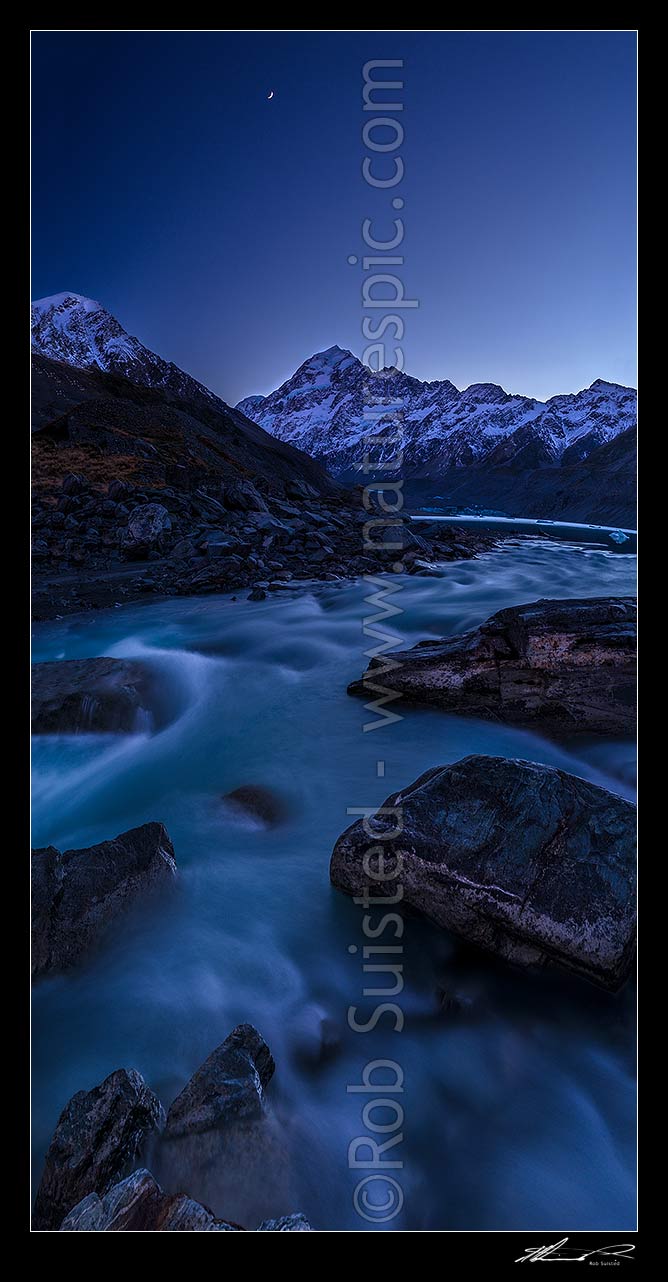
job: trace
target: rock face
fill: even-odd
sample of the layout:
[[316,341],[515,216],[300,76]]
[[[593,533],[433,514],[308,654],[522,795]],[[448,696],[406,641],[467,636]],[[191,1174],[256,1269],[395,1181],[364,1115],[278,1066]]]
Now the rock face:
[[184,1136],[198,1134],[224,1126],[229,1122],[257,1118],[263,1113],[264,1089],[274,1073],[275,1065],[269,1049],[258,1031],[251,1024],[242,1024],[235,1028],[223,1043],[207,1058],[169,1108],[164,1135],[166,1141]]
[[34,664],[32,668],[32,733],[129,732],[146,728],[152,721],[152,684],[150,674],[142,664],[133,660],[104,657],[87,659],[56,661]]
[[393,652],[389,660],[373,660],[363,678],[349,686],[349,693],[374,698],[379,689],[403,695],[408,701],[438,706],[449,712],[532,725],[556,732],[584,731],[611,734],[632,734],[635,726],[636,604],[633,597],[536,602],[499,611],[477,629],[455,637],[420,643],[406,652]]
[[[184,1194],[167,1195],[147,1169],[140,1169],[114,1187],[101,1199],[95,1192],[82,1200],[63,1221],[60,1231],[69,1232],[118,1231],[244,1231],[241,1226],[216,1218],[209,1209]],[[313,1231],[301,1212],[276,1219],[264,1221],[257,1231]]]
[[[384,803],[387,812],[353,824],[336,842],[329,871],[335,887],[359,897],[367,886],[371,895],[394,895],[401,884],[404,901],[439,925],[508,960],[522,964],[556,963],[614,991],[623,983],[632,962],[635,940],[635,809],[632,804],[575,776],[535,763],[474,755],[449,766],[434,768]],[[398,867],[396,880],[375,880],[379,848],[385,857],[386,871]]]
[[172,844],[163,824],[152,822],[131,830],[111,840],[86,849],[61,852],[53,846],[33,851],[31,865],[32,893],[32,964],[34,977],[73,966],[100,940],[110,923],[143,895],[170,885],[177,872]]
[[141,1169],[113,1187],[102,1198],[96,1193],[92,1193],[75,1206],[63,1221],[60,1231],[67,1232],[84,1231],[134,1232],[149,1231],[241,1231],[239,1226],[217,1219],[210,1210],[184,1194],[169,1195],[164,1192],[147,1169]]
[[81,1091],[74,1095],[60,1117],[45,1159],[45,1166],[34,1207],[33,1228],[40,1230],[58,1230],[66,1214],[84,1198],[94,1195],[101,1198],[118,1179],[125,1167],[135,1159],[146,1137],[161,1126],[165,1116],[159,1102],[137,1071],[119,1069],[91,1091]]

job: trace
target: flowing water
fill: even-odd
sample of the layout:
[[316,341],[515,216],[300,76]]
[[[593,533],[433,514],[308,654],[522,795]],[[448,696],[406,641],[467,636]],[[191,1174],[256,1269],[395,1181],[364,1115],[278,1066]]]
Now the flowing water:
[[[614,997],[569,977],[515,971],[416,919],[408,919],[403,945],[402,1031],[387,1014],[366,1034],[348,1027],[349,1006],[364,1023],[383,998],[363,996],[361,909],[329,886],[328,863],[334,841],[351,820],[346,808],[374,805],[428,768],[475,752],[524,758],[560,766],[628,797],[633,795],[633,759],[629,744],[579,739],[561,746],[522,730],[417,708],[375,733],[362,733],[368,714],[345,686],[366,667],[363,620],[378,611],[367,603],[368,584],[320,584],[256,603],[219,597],[159,601],[38,625],[34,660],[105,655],[145,657],[161,669],[172,721],[157,734],[38,737],[34,742],[34,845],[87,846],[151,819],[167,824],[181,874],[174,894],[135,913],[83,968],[35,986],[33,1019],[35,1176],[61,1109],[75,1091],[91,1087],[117,1067],[137,1067],[167,1106],[209,1052],[242,1020],[256,1024],[271,1047],[278,1069],[268,1089],[269,1122],[245,1171],[190,1159],[187,1174],[147,1158],[168,1188],[183,1185],[222,1214],[254,1228],[262,1216],[302,1209],[318,1229],[631,1229],[634,1224],[634,1014],[630,987]],[[437,577],[395,579],[397,614],[384,625],[409,643],[474,627],[499,608],[536,599],[632,593],[636,558],[590,546],[537,541],[510,542],[474,561],[448,564]],[[401,1131],[370,1133],[368,1123],[392,1126],[397,1116],[386,1106],[362,1116],[369,1095],[349,1091],[372,1059],[393,1060],[404,1073]],[[353,1193],[368,1171],[349,1169],[348,1146],[365,1133],[380,1142],[403,1135],[389,1156],[404,1164],[391,1172],[397,1186],[368,1185],[368,1220],[354,1207]],[[289,818],[273,830],[245,821],[222,805],[220,796],[243,784],[267,784],[286,800]],[[400,1213],[384,1222],[382,1203],[403,1197]],[[440,1005],[439,991],[455,999]]]

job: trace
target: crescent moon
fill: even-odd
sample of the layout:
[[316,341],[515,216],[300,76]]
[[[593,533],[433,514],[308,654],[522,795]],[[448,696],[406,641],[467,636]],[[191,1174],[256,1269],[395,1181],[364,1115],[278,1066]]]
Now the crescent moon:
[[274,95],[274,91],[272,90],[268,95],[268,100],[270,100],[272,99]]

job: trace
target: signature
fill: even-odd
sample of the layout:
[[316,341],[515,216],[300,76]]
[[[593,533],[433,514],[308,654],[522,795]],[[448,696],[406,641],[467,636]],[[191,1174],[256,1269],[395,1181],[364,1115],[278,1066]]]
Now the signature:
[[612,1256],[630,1258],[635,1246],[629,1243],[622,1243],[600,1247],[587,1251],[583,1251],[577,1247],[567,1247],[568,1240],[566,1236],[557,1243],[528,1249],[524,1255],[518,1258],[515,1262],[561,1262],[566,1261],[583,1262],[592,1257],[599,1256]]

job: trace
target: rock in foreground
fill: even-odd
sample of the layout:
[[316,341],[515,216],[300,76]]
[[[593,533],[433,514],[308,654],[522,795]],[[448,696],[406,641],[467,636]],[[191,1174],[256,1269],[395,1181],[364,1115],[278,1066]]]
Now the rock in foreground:
[[[333,885],[349,894],[394,895],[402,885],[404,901],[441,926],[510,961],[526,965],[556,963],[610,989],[618,989],[628,974],[635,946],[635,806],[605,790],[559,770],[535,763],[472,755],[450,766],[436,767],[384,803],[386,811],[366,821],[356,821],[336,842],[329,869]],[[397,879],[377,880],[364,869],[364,859],[373,875],[381,848],[389,874],[398,860]]]
[[239,1231],[239,1227],[217,1219],[210,1210],[184,1194],[169,1195],[164,1192],[147,1169],[141,1169],[113,1187],[101,1198],[94,1192],[73,1208],[61,1224],[61,1232],[82,1232],[205,1231]]
[[[215,1217],[209,1209],[184,1194],[166,1195],[147,1169],[140,1169],[114,1187],[102,1199],[94,1193],[83,1199],[62,1222],[61,1231],[108,1231],[112,1232],[131,1231],[244,1231],[240,1226]],[[312,1231],[311,1226],[301,1213],[262,1222],[257,1231]]]
[[145,1138],[163,1124],[164,1115],[161,1105],[137,1071],[119,1069],[91,1091],[81,1091],[74,1095],[61,1115],[46,1156],[44,1171],[36,1199],[32,1227],[37,1230],[57,1230],[68,1212],[89,1195],[101,1197],[110,1189],[128,1164],[135,1159]]
[[500,611],[479,628],[452,638],[420,643],[406,652],[393,652],[389,659],[373,660],[364,677],[350,686],[348,692],[373,699],[379,691],[396,693],[410,701],[438,706],[447,712],[539,726],[554,732],[585,731],[612,734],[633,734],[635,723],[636,602],[632,597],[537,602]]
[[268,1046],[257,1030],[251,1024],[243,1024],[235,1028],[225,1041],[207,1058],[174,1101],[168,1113],[164,1137],[168,1140],[201,1133],[221,1127],[230,1122],[260,1117],[263,1109],[264,1089],[274,1073],[275,1065]]
[[265,1221],[259,1226],[257,1231],[266,1232],[289,1232],[312,1231],[311,1226],[305,1216],[301,1213],[297,1213]]
[[112,921],[130,907],[141,896],[171,884],[176,874],[174,852],[168,833],[162,824],[153,821],[90,848],[60,852],[53,846],[33,851],[31,863],[32,897],[32,969],[34,977],[73,966],[99,941]]
[[104,657],[39,663],[32,666],[32,733],[127,732],[145,729],[152,719],[152,697],[150,676],[142,664],[133,660]]

